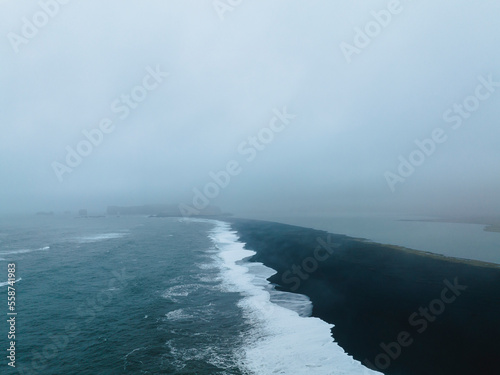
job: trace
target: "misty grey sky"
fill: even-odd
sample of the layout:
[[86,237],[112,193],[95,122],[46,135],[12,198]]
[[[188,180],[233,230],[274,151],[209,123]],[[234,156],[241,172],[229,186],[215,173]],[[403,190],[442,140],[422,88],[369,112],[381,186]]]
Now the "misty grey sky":
[[[500,3],[492,1],[392,1],[203,0],[99,1],[40,1],[53,6],[45,21],[38,1],[0,0],[0,212],[79,209],[104,210],[107,205],[192,202],[194,189],[202,190],[212,180],[208,173],[225,169],[228,162],[235,159],[242,170],[209,202],[237,214],[266,213],[289,215],[338,212],[389,212],[425,214],[492,214],[500,212],[500,147],[500,88],[490,82],[500,82],[500,34],[498,30]],[[82,132],[98,128],[102,119],[110,119],[112,129],[60,182],[52,163],[66,164],[67,146],[75,150],[85,137]],[[416,147],[415,140],[424,140],[441,127],[447,140],[436,144],[420,166],[390,188],[385,172],[397,173],[400,155],[407,160]],[[279,112],[285,110],[294,116],[253,159],[239,151],[249,148],[248,137],[257,136]],[[138,89],[146,98],[128,113],[116,111],[116,101],[142,84],[152,69],[170,74],[146,79],[150,89]],[[443,114],[468,99],[469,110],[459,124],[443,120]],[[358,30],[374,34],[366,48],[354,43]],[[33,37],[25,21],[42,25]],[[358,51],[347,56],[341,46],[347,43]],[[213,4],[231,4],[219,15]],[[380,11],[394,7],[389,19]]]

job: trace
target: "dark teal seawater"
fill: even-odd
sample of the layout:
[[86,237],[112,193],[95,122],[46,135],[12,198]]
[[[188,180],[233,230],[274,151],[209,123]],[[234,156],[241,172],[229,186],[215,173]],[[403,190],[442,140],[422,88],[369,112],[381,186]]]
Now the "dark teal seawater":
[[[9,367],[7,358],[0,359],[0,374],[240,374],[238,354],[247,328],[237,304],[241,297],[238,293],[227,292],[221,288],[220,271],[214,260],[214,246],[208,235],[214,223],[186,221],[174,218],[114,217],[81,219],[69,216],[12,217],[0,219],[0,283],[7,281],[7,264],[15,261],[18,281],[16,285],[16,369]],[[7,285],[0,286],[0,312],[5,318],[0,327],[0,346],[7,354]]]

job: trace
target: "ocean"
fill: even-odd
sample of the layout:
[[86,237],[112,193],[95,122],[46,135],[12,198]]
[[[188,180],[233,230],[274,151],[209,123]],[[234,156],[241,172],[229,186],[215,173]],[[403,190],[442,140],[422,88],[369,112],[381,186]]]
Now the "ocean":
[[[345,352],[332,338],[331,331],[333,325],[311,316],[313,307],[309,298],[301,294],[280,291],[266,279],[276,272],[260,263],[247,261],[255,252],[246,249],[228,223],[215,220],[173,218],[121,217],[75,218],[70,215],[25,217],[21,216],[0,218],[0,300],[5,320],[1,329],[0,344],[6,354],[14,341],[15,353],[14,360],[4,357],[0,366],[2,374],[276,374],[375,374]],[[8,339],[9,323],[8,296],[8,265],[15,264],[15,340]]]

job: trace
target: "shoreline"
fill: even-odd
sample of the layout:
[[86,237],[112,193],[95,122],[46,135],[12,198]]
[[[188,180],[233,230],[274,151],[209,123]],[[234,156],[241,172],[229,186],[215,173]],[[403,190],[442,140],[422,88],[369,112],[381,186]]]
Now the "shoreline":
[[356,238],[352,239],[365,243],[382,246],[388,249],[393,249],[397,251],[405,252],[419,256],[432,258],[438,260],[442,260],[448,262],[465,264],[471,266],[489,268],[500,269],[500,264],[471,259],[462,258],[454,257],[449,256],[425,251],[413,249],[402,246],[380,243],[368,240]]
[[[337,368],[341,373],[352,374],[378,375],[379,373],[366,370],[359,361],[355,361],[345,353],[341,347],[331,339],[330,332],[332,325],[322,320],[309,318],[313,303],[302,294],[291,294],[278,291],[269,283],[268,278],[274,274],[273,270],[259,263],[252,263],[250,259],[254,256],[255,251],[244,248],[244,244],[238,240],[238,234],[232,230],[230,223],[218,222],[210,235],[218,250],[218,256],[223,262],[219,265],[223,283],[230,291],[240,293],[241,299],[238,305],[243,311],[245,322],[251,327],[245,333],[245,345],[241,348],[244,354],[242,358],[245,369],[254,374],[308,374],[313,367],[315,375],[332,375],[331,368]],[[290,346],[285,350],[280,349],[291,340],[302,344]]]
[[[489,268],[500,269],[500,264],[498,263],[490,262],[474,259],[455,257],[447,255],[435,253],[428,251],[413,249],[408,247],[373,241],[369,239],[360,237],[354,237],[344,234],[335,233],[319,229],[297,225],[288,224],[272,221],[254,219],[234,218],[229,219],[220,217],[214,219],[224,221],[231,223],[234,221],[251,221],[274,224],[285,225],[313,231],[321,232],[335,236],[343,236],[351,240],[372,245],[381,246],[387,249],[391,249],[419,256],[431,258],[448,262],[465,264],[472,266]],[[493,232],[500,232],[500,225],[491,225],[481,224],[474,222],[457,221],[435,220],[408,220],[404,219],[399,221],[435,222],[450,223],[455,223],[474,224],[485,225],[484,231]]]
[[[449,374],[466,373],[497,374],[498,368],[494,361],[500,329],[500,265],[477,261],[448,257],[391,245],[385,245],[319,230],[271,222],[233,218],[228,221],[246,247],[257,253],[249,261],[260,262],[276,271],[268,280],[279,290],[303,294],[309,297],[313,304],[313,315],[333,325],[332,336],[347,353],[365,364],[374,362],[383,352],[381,345],[395,342],[401,332],[407,332],[415,343],[404,349],[400,355],[393,359],[387,369],[374,368],[387,374],[400,374],[417,375],[431,373]],[[432,305],[443,292],[447,282],[465,286],[466,290],[440,314],[431,317],[425,322],[418,309]],[[336,246],[328,257],[318,249],[318,239]],[[425,334],[418,332],[415,322],[421,320],[426,324]],[[419,318],[412,322],[408,319],[417,313]],[[421,358],[433,358],[422,362]],[[319,257],[314,261],[315,253]]]
[[450,223],[454,223],[471,224],[480,225],[484,226],[482,231],[491,232],[496,232],[500,233],[500,225],[498,219],[400,219],[399,221],[427,222]]
[[404,247],[409,249],[438,254],[453,258],[475,260],[488,263],[500,264],[500,237],[484,230],[484,224],[448,223],[433,221],[426,221],[404,220],[400,217],[379,216],[375,217],[353,217],[343,216],[323,217],[315,216],[303,217],[273,217],[266,220],[326,231],[331,233],[344,234],[350,237],[365,239],[381,244],[387,244]]

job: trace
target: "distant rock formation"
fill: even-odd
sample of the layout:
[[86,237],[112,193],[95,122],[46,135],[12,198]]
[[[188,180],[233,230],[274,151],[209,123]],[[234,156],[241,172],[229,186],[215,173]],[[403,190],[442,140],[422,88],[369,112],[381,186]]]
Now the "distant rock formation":
[[500,232],[500,225],[489,225],[484,228],[484,231],[491,232]]

